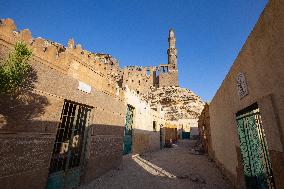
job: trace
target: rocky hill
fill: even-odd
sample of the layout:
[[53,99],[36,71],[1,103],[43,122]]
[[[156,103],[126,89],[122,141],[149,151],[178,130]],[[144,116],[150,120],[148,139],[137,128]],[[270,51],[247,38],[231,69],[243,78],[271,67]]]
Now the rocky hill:
[[155,88],[153,87],[150,92],[149,92],[142,97],[144,100],[150,103],[152,108],[157,110],[159,106],[161,106],[163,111],[164,111],[166,120],[177,121],[175,120],[186,119],[197,119],[201,112],[203,108],[204,103],[199,96],[198,96],[191,91],[185,88],[170,86],[172,87],[165,87]]

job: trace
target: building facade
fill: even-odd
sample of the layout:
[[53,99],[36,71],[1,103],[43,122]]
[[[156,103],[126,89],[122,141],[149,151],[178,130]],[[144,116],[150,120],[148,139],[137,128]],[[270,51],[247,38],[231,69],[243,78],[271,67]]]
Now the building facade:
[[284,57],[283,52],[284,48],[284,3],[280,0],[270,0],[234,62],[229,72],[209,105],[211,143],[213,152],[213,156],[216,161],[237,188],[284,188],[284,154],[283,150],[284,144],[284,81]]
[[143,101],[139,95],[133,90],[126,88],[125,93],[125,100],[126,106],[131,106],[133,113],[133,120],[131,126],[131,136],[130,136],[124,140],[131,140],[124,142],[132,147],[124,147],[127,149],[131,149],[127,153],[140,154],[158,150],[164,146],[165,142],[165,131],[164,129],[166,121],[163,116],[163,112],[153,110],[147,102]]
[[40,38],[33,39],[29,30],[17,31],[14,22],[10,19],[1,20],[0,29],[0,55],[1,59],[5,58],[17,41],[23,41],[33,50],[33,55],[29,63],[32,67],[33,76],[29,88],[22,89],[17,96],[0,95],[0,117],[1,158],[0,162],[1,172],[0,178],[1,188],[59,188],[63,187],[72,188],[82,183],[86,183],[113,168],[121,166],[125,119],[125,112],[124,93],[119,86],[119,67],[116,61],[108,55],[91,53],[82,49],[80,45],[75,45],[73,40],[68,41],[68,47]]
[[[24,41],[33,52],[32,57],[29,62],[31,66],[31,74],[28,85],[21,88],[17,94],[13,95],[1,94],[0,99],[0,132],[1,144],[0,148],[1,156],[0,165],[1,171],[0,178],[1,188],[72,188],[87,183],[111,169],[119,167],[122,161],[122,155],[130,153],[143,153],[160,149],[165,145],[165,120],[162,111],[153,110],[149,103],[141,99],[139,93],[144,94],[152,87],[178,85],[177,56],[174,32],[170,30],[169,37],[168,64],[156,67],[142,68],[137,67],[121,69],[117,60],[110,55],[99,53],[93,53],[83,49],[80,44],[75,44],[73,39],[69,39],[67,47],[55,42],[41,38],[33,38],[31,32],[26,29],[18,31],[12,19],[0,19],[0,56],[1,60],[5,59],[18,41]],[[159,75],[153,75],[158,71],[162,71]]]

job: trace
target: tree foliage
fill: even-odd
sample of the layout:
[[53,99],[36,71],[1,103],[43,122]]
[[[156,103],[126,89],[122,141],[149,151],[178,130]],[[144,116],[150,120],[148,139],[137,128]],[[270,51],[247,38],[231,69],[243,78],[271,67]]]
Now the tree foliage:
[[29,76],[29,72],[31,68],[28,62],[32,55],[32,52],[24,42],[17,42],[12,52],[10,52],[8,58],[0,62],[0,93],[12,93],[16,91],[27,82]]

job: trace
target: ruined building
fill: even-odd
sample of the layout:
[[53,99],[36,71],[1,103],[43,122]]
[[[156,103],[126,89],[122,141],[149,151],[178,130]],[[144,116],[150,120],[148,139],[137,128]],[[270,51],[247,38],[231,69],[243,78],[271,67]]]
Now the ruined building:
[[152,66],[150,67],[132,66],[128,66],[123,69],[123,84],[128,86],[130,89],[134,90],[139,94],[145,94],[150,91],[152,87],[158,88],[168,86],[178,86],[178,79],[177,56],[177,50],[175,47],[176,40],[175,35],[173,30],[171,29],[169,32],[168,43],[169,41],[169,47],[167,52],[168,56],[168,64],[161,64],[156,67]]
[[[149,103],[153,109],[158,109],[156,110],[162,109],[165,118],[168,122],[176,126],[178,138],[190,138],[188,137],[194,138],[198,137],[198,118],[202,110],[204,102],[200,98],[200,97],[195,94],[191,91],[185,88],[178,87],[172,86],[167,87],[153,88],[147,94],[143,95],[143,99]],[[184,136],[189,135],[186,137]]]
[[149,103],[152,109],[157,110],[161,110],[164,112],[166,120],[176,126],[177,133],[179,138],[182,138],[182,135],[188,135],[191,130],[191,135],[198,136],[197,121],[203,106],[202,100],[195,94],[191,91],[187,89],[179,87],[178,80],[178,66],[177,59],[176,38],[173,29],[170,29],[168,39],[169,47],[167,51],[168,59],[168,64],[161,64],[156,67],[129,66],[123,69],[123,85],[133,90],[142,97],[142,99]]

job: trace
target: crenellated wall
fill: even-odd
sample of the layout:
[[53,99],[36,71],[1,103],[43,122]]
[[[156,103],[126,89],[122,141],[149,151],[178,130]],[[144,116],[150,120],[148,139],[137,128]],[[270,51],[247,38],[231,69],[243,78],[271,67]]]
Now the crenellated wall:
[[127,66],[127,67],[123,69],[123,85],[127,85],[130,89],[135,90],[137,94],[144,94],[144,95],[151,91],[151,88],[167,87],[172,86],[178,86],[178,70],[171,70],[169,65],[165,64],[162,64],[156,67],[150,66],[152,67],[132,66]]
[[[109,55],[91,53],[81,48],[81,45],[75,45],[72,39],[68,41],[68,48],[64,46],[52,41],[40,38],[32,38],[31,32],[28,30],[17,31],[13,20],[9,19],[3,19],[0,23],[0,58],[5,59],[17,41],[23,41],[33,50],[33,55],[29,62],[33,70],[34,75],[31,81],[32,87],[28,89],[21,89],[18,95],[10,96],[1,94],[0,99],[0,136],[1,140],[0,151],[1,156],[0,163],[1,172],[0,177],[1,188],[45,188],[48,176],[50,160],[59,123],[64,102],[64,99],[92,107],[88,125],[86,127],[86,152],[82,161],[82,183],[86,183],[99,176],[111,169],[120,166],[122,159],[122,153],[123,133],[125,118],[124,92],[121,88],[121,72],[117,61]],[[79,90],[79,81],[89,85],[91,89],[90,93]]]
[[[33,53],[29,62],[33,74],[28,88],[21,88],[18,93],[13,96],[0,94],[0,137],[1,141],[0,150],[1,157],[0,162],[1,173],[0,178],[1,188],[45,188],[47,181],[52,152],[57,133],[65,100],[92,108],[85,134],[86,141],[81,166],[81,183],[87,183],[111,169],[120,166],[122,159],[123,140],[125,121],[126,105],[130,104],[136,108],[133,149],[133,153],[142,153],[156,150],[164,145],[165,131],[161,132],[163,136],[160,141],[160,129],[165,125],[164,115],[160,110],[156,111],[146,102],[140,99],[141,94],[146,94],[154,88],[158,88],[162,86],[178,86],[177,68],[167,64],[162,64],[156,67],[144,67],[132,66],[121,69],[117,60],[108,54],[94,53],[83,49],[80,44],[75,44],[74,39],[70,39],[65,46],[56,42],[38,37],[34,39],[29,29],[18,30],[12,19],[0,19],[0,60],[5,59],[18,41],[24,41]],[[155,121],[156,129],[152,128]]]
[[174,35],[174,31],[171,29],[169,33],[169,37],[168,40],[169,44],[169,48],[167,52],[168,54],[168,64],[161,64],[157,66],[141,67],[143,66],[128,66],[123,69],[123,86],[127,85],[130,89],[135,90],[137,94],[141,94],[144,95],[151,91],[152,88],[168,87],[175,86],[179,86],[178,78],[177,57],[177,50],[175,47],[175,42],[176,40]]
[[152,87],[157,87],[158,83],[158,81],[156,75],[156,67],[147,67],[133,66],[129,66],[123,69],[123,85],[125,86],[127,85],[130,89],[135,90],[137,94],[143,94],[147,93],[150,89]]
[[[80,44],[75,45],[73,39],[68,40],[68,47],[64,47],[63,45],[41,38],[32,38],[31,32],[26,29],[18,31],[12,19],[2,19],[0,26],[0,40],[6,42],[6,44],[1,44],[10,49],[18,41],[23,41],[33,50],[33,59],[40,60],[44,64],[65,74],[69,74],[73,77],[82,81],[90,85],[94,88],[103,91],[112,95],[120,94],[120,99],[122,94],[119,90],[119,84],[121,87],[122,72],[117,61],[109,55],[97,53],[97,54],[83,50]],[[4,52],[4,54],[8,51]]]

